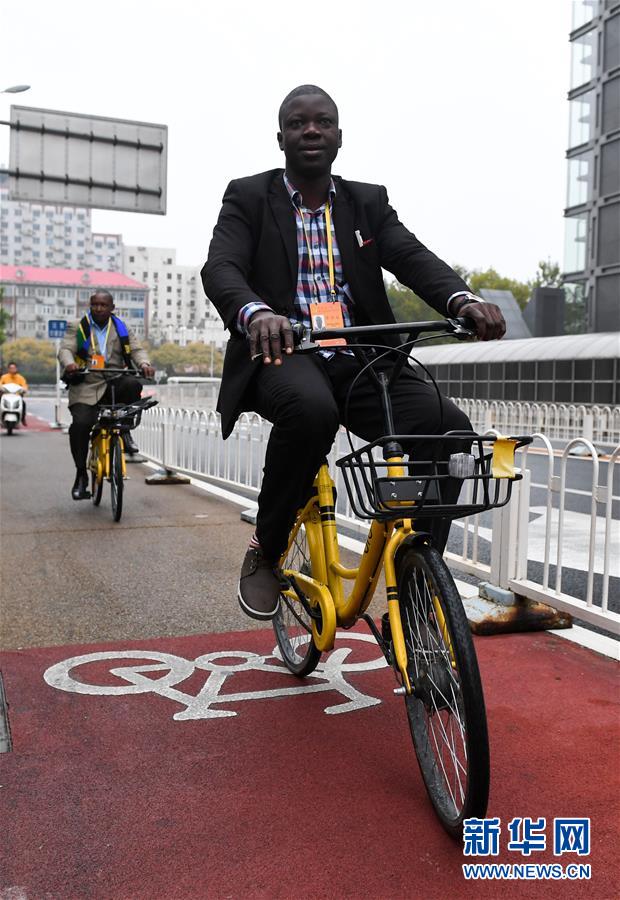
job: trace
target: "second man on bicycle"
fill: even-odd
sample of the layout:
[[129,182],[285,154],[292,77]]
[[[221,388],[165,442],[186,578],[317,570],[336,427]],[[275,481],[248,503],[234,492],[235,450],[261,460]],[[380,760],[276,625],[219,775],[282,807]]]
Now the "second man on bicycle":
[[[135,367],[145,378],[155,375],[147,354],[133,333],[120,318],[114,315],[114,301],[111,293],[101,290],[91,295],[89,311],[81,320],[70,325],[60,346],[58,356],[63,375],[69,386],[69,408],[73,418],[69,433],[71,451],[76,468],[76,474],[71,493],[74,500],[87,499],[90,495],[88,489],[87,460],[90,431],[97,418],[99,404],[111,401],[110,390],[104,378],[95,372],[83,373],[84,368],[106,368]],[[115,399],[117,403],[132,403],[141,396],[142,385],[136,377],[128,373],[115,382]],[[125,448],[129,453],[137,453],[138,449],[128,430],[123,437]]]

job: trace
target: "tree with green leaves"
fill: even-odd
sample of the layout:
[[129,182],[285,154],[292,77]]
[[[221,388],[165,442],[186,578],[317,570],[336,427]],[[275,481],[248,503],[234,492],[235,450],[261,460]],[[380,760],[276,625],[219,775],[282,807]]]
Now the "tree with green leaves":
[[213,358],[213,375],[220,375],[222,370],[223,355],[220,350],[214,349],[212,354],[211,345],[197,342],[190,342],[184,348],[174,343],[164,343],[150,351],[151,362],[157,369],[165,369],[168,375],[192,375],[209,376],[211,369],[211,362]]
[[4,343],[2,348],[4,361],[14,361],[29,383],[54,383],[56,379],[56,366],[55,347],[50,341],[27,338],[21,338]]

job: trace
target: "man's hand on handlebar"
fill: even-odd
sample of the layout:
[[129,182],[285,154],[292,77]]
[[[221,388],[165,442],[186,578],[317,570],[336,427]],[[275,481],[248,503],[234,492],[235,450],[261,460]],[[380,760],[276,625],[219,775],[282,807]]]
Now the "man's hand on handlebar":
[[70,375],[80,370],[77,364],[73,363],[70,363],[65,367],[63,375]]
[[148,363],[143,363],[140,367],[141,374],[146,378],[153,378],[155,374],[155,368]]
[[475,325],[476,335],[479,340],[484,341],[501,339],[505,335],[506,325],[502,312],[496,304],[469,300],[458,308],[457,313],[459,317],[467,317]]
[[293,333],[291,323],[287,317],[278,315],[271,311],[259,310],[252,317],[248,328],[250,345],[250,352],[252,361],[262,355],[264,364],[269,364],[273,361],[275,365],[281,365],[283,350],[287,355],[293,353]]

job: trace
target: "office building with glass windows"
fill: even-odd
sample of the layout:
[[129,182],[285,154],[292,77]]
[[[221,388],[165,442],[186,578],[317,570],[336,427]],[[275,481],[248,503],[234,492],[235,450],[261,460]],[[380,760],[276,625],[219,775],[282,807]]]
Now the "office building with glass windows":
[[585,306],[585,330],[592,332],[620,331],[620,0],[574,0],[572,5],[571,64],[569,99],[569,127],[567,204],[565,212],[565,251],[563,272],[570,299]]

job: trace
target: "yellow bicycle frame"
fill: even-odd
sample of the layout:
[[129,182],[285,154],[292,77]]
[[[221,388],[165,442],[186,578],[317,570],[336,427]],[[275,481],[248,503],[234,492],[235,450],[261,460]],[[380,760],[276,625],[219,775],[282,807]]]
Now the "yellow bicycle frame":
[[[389,620],[395,658],[406,692],[410,694],[412,689],[407,671],[407,657],[399,605],[394,561],[397,549],[406,537],[414,532],[410,519],[399,518],[396,509],[393,521],[371,523],[360,565],[356,568],[348,569],[341,564],[339,550],[334,499],[334,484],[327,465],[323,465],[315,478],[313,496],[298,514],[287,548],[281,560],[283,564],[301,526],[305,527],[306,536],[312,562],[313,576],[284,568],[285,575],[294,575],[295,581],[312,606],[318,606],[321,613],[320,624],[312,619],[312,634],[315,645],[323,652],[333,649],[337,626],[350,627],[368,607],[372,599],[383,567],[385,574]],[[402,458],[396,457],[388,460],[388,477],[398,477],[403,475]],[[354,581],[350,594],[345,596],[343,580]],[[294,601],[298,599],[294,589],[283,592]]]
[[123,478],[126,476],[126,468],[123,439],[120,431],[113,430],[106,428],[101,428],[98,432],[91,440],[90,468],[94,472],[98,486],[104,478],[109,478],[111,470],[111,461],[110,450],[112,433],[116,433],[120,442],[122,452],[121,457],[122,474]]

